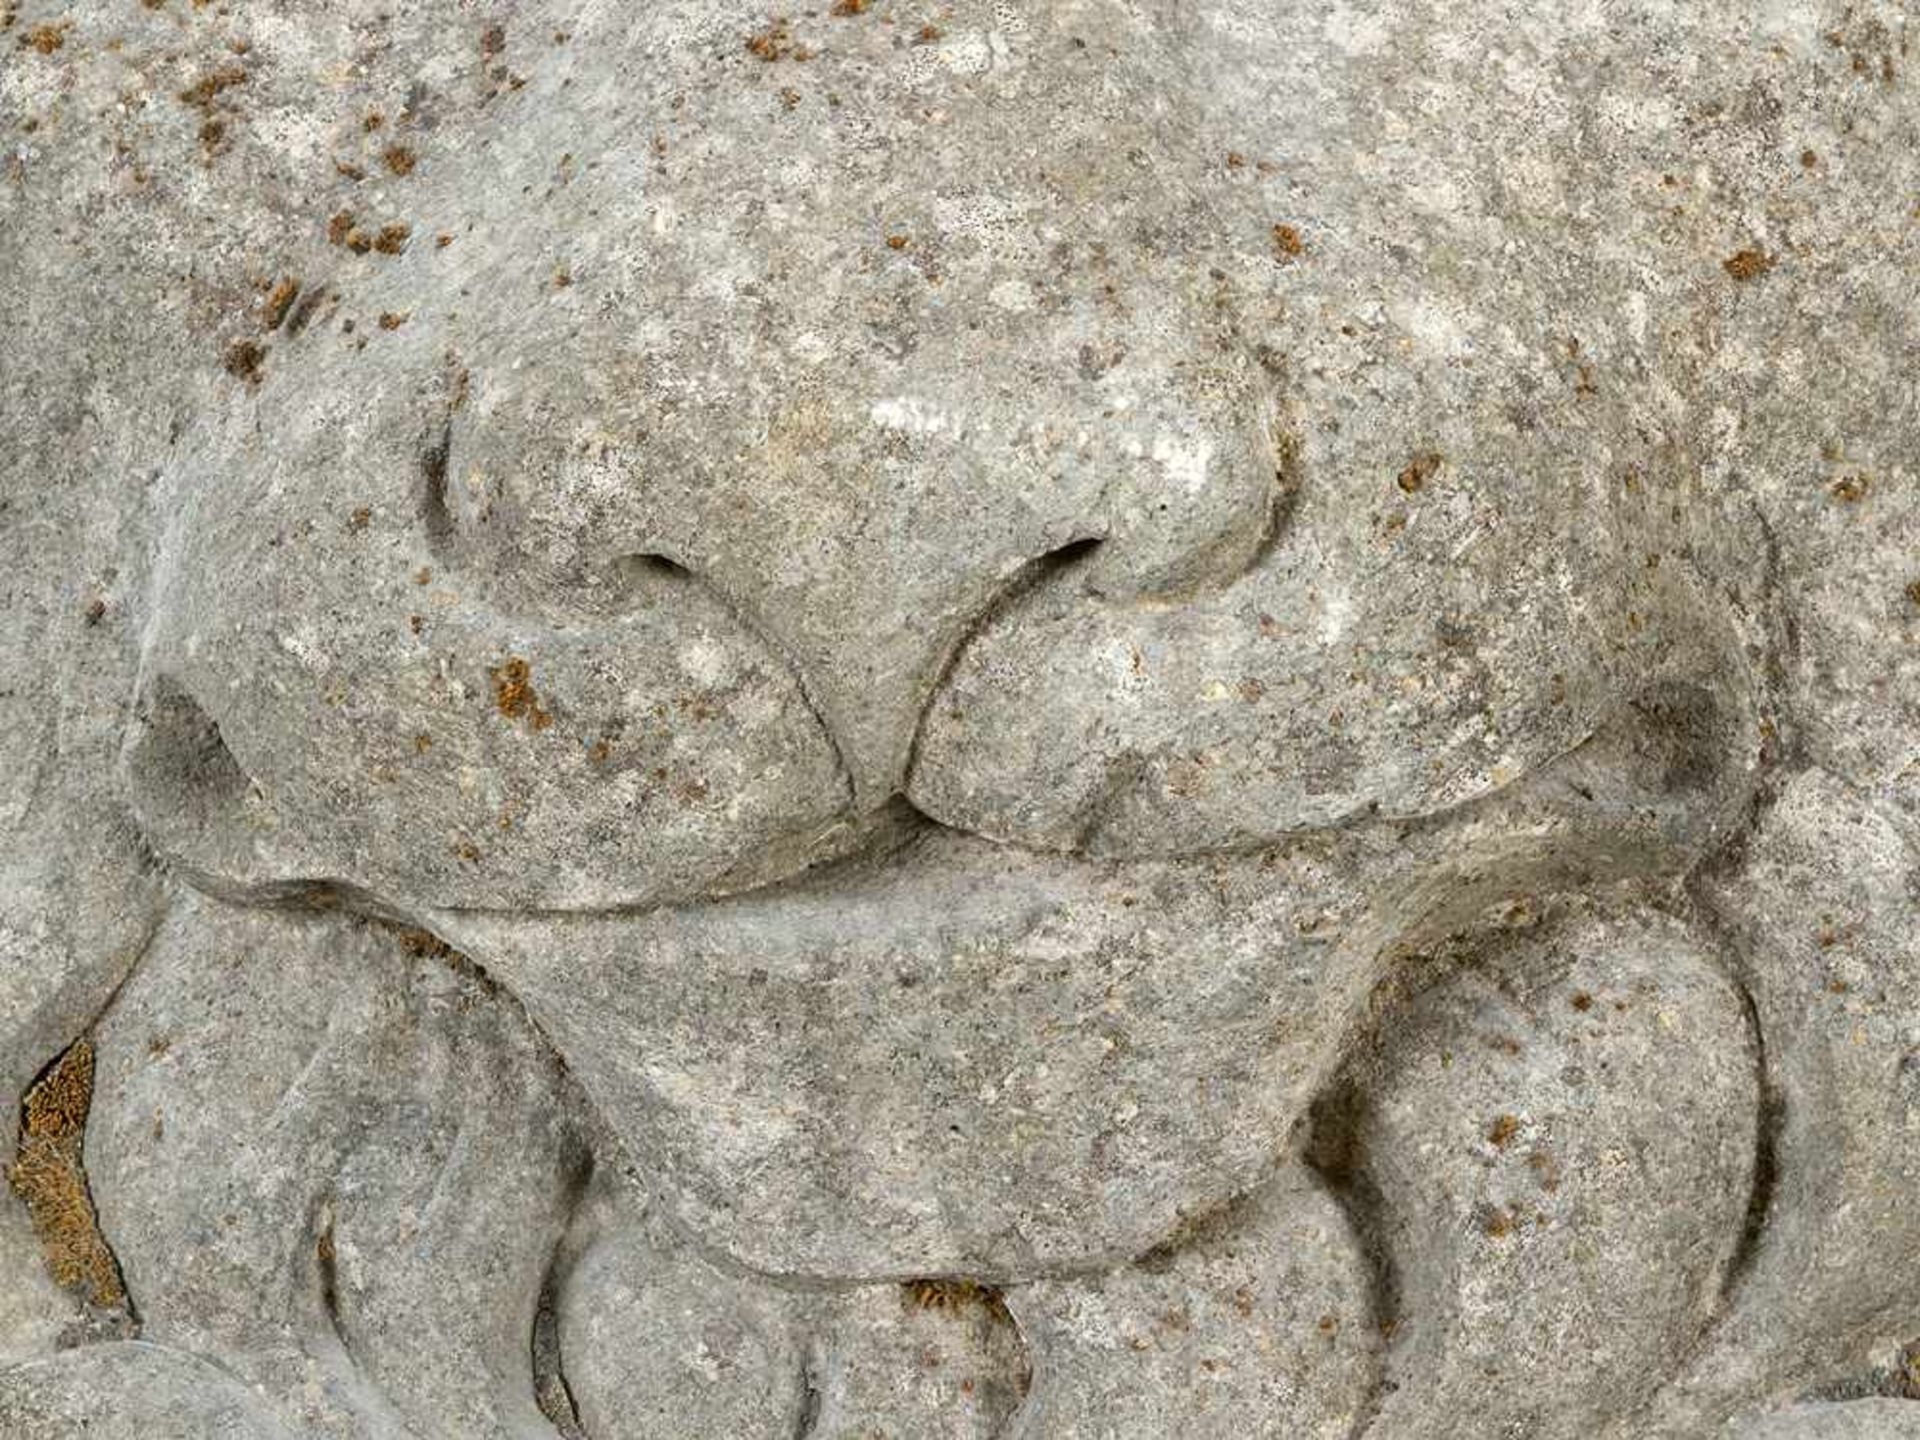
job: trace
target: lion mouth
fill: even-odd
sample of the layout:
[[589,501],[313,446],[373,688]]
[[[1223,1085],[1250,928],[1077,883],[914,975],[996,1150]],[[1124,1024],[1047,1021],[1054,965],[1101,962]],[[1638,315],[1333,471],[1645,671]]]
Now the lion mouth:
[[[1282,1151],[1394,958],[1529,894],[1677,873],[1694,863],[1745,801],[1751,721],[1698,688],[1675,683],[1626,705],[1587,740],[1500,790],[1429,817],[1322,828],[1257,848],[1173,857],[1117,857],[1023,846],[945,826],[896,799],[826,859],[764,881],[745,871],[673,904],[576,910],[429,904],[320,875],[208,887],[258,903],[330,903],[423,927],[467,956],[520,1000],[690,1233],[764,1273],[878,1279],[956,1272],[1008,1279],[1083,1270],[1135,1255],[1258,1181]],[[175,686],[157,686],[136,770],[204,787],[202,812],[178,811],[183,826],[225,807],[243,821],[256,793],[210,716]]]

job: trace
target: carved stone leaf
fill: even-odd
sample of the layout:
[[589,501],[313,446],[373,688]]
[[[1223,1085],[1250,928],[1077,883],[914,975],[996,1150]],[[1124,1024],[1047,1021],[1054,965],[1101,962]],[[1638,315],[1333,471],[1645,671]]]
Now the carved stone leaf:
[[1117,1440],[1256,1436],[1332,1440],[1358,1433],[1380,1381],[1381,1340],[1372,1271],[1343,1208],[1297,1162],[1287,1161],[1280,1172],[1228,1211],[1195,1222],[1188,1232],[1134,1264],[1101,1275],[1048,1281],[1009,1290],[1008,1303],[1034,1350],[1033,1391],[1007,1433],[1011,1440],[1085,1435]]
[[1512,936],[1469,939],[1454,971],[1427,982],[1412,970],[1413,996],[1381,1015],[1377,1040],[1354,1060],[1345,1091],[1320,1114],[1323,1162],[1343,1178],[1368,1231],[1385,1250],[1395,1305],[1387,1390],[1373,1437],[1584,1436],[1637,1433],[1630,1418],[1672,1372],[1712,1316],[1746,1222],[1759,1100],[1754,1047],[1741,998],[1706,939],[1661,915],[1588,912]]
[[301,1433],[355,1435],[403,1425],[419,1435],[516,1436],[544,1432],[531,1373],[534,1312],[585,1156],[558,1069],[516,1007],[437,943],[340,915],[241,910],[198,898],[180,906],[100,1029],[99,1092],[87,1152],[105,1230],[115,1244],[148,1339],[211,1355],[270,1395]]

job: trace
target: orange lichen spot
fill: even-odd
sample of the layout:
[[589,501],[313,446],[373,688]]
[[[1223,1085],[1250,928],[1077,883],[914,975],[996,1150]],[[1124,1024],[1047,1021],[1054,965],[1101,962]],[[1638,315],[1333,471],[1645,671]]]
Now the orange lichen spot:
[[1830,493],[1836,500],[1849,504],[1858,503],[1864,500],[1870,492],[1872,482],[1870,476],[1863,473],[1843,477],[1835,482],[1830,488]]
[[454,237],[450,234],[444,232],[436,235],[435,240],[435,244],[436,248],[444,249],[452,244]]
[[1229,169],[1242,169],[1246,164],[1246,160],[1244,155],[1236,151],[1227,152],[1225,163]]
[[1744,283],[1760,277],[1772,269],[1777,261],[1759,248],[1745,248],[1722,261],[1722,267],[1735,281]]
[[553,724],[553,716],[543,708],[532,682],[530,664],[520,657],[511,657],[488,671],[493,685],[495,707],[502,716],[511,720],[526,720],[533,730],[544,730]]
[[1584,991],[1577,991],[1570,999],[1571,1006],[1577,1011],[1586,1012],[1592,1009],[1594,1002],[1592,995]]
[[83,1166],[84,1132],[93,1094],[94,1054],[90,1041],[82,1039],[71,1046],[28,1091],[24,1099],[16,1158],[8,1173],[11,1190],[25,1203],[51,1273],[57,1284],[82,1294],[92,1305],[119,1306],[126,1298],[118,1266],[99,1229]]
[[790,55],[795,48],[787,21],[783,16],[773,20],[763,29],[748,38],[745,47],[749,54],[766,63],[774,63]]
[[910,243],[910,237],[904,234],[889,234],[885,240],[887,247],[893,250],[898,251],[906,249]]
[[281,278],[265,295],[262,308],[262,328],[270,332],[279,328],[300,293],[301,282],[297,277],[287,276]]
[[372,248],[379,253],[389,255],[398,255],[404,248],[411,235],[411,226],[405,223],[392,223],[382,226],[372,243]]
[[388,331],[396,330],[406,323],[410,313],[382,312],[378,318],[378,325],[380,329]]
[[1520,1128],[1520,1121],[1514,1114],[1504,1113],[1496,1117],[1489,1128],[1487,1138],[1494,1146],[1503,1148],[1510,1143]]
[[917,45],[929,45],[937,42],[944,37],[945,31],[940,27],[931,23],[922,25],[915,34],[913,42]]
[[871,0],[834,0],[829,12],[833,16],[844,17],[856,16],[866,12],[870,7]]
[[1423,451],[1414,455],[1396,478],[1397,487],[1406,494],[1417,494],[1438,471],[1444,460],[1443,455],[1433,451]]
[[369,506],[359,506],[350,513],[346,526],[347,530],[351,533],[357,533],[365,531],[370,524],[372,512]]
[[208,108],[226,90],[248,82],[248,73],[238,66],[228,66],[209,72],[191,85],[178,93],[178,99],[186,104],[200,108]]
[[387,147],[383,154],[383,159],[390,172],[397,176],[403,177],[411,174],[417,166],[417,157],[414,151],[405,145],[396,144]]
[[1515,1216],[1505,1208],[1493,1208],[1486,1212],[1482,1218],[1482,1229],[1490,1238],[1501,1239],[1509,1237],[1516,1228]]
[[29,48],[43,55],[52,55],[64,46],[67,32],[71,29],[71,21],[36,24],[21,35],[19,43],[22,48]]
[[1802,151],[1799,157],[1799,162],[1804,169],[1811,170],[1817,167],[1819,160],[1817,153],[1809,148]]
[[992,1288],[967,1279],[942,1277],[910,1280],[902,1284],[902,1302],[911,1309],[956,1312],[975,1306],[996,1310],[1004,1308],[999,1292]]
[[1284,264],[1304,255],[1306,248],[1303,237],[1298,228],[1290,224],[1277,223],[1272,226],[1271,235],[1275,256]]

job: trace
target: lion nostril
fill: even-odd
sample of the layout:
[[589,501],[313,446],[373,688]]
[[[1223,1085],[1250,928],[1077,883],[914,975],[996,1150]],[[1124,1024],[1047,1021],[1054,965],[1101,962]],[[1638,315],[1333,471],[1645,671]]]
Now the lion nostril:
[[652,607],[689,588],[711,590],[694,571],[681,562],[661,553],[648,551],[621,554],[606,564],[605,574],[613,592],[613,604],[617,610]]
[[615,574],[622,580],[629,583],[663,580],[677,582],[693,579],[692,572],[683,564],[663,554],[651,552],[641,552],[617,557],[612,565]]
[[1093,535],[1078,538],[1042,555],[1032,562],[1037,569],[1050,572],[1061,570],[1090,555],[1104,543],[1104,536]]
[[225,742],[218,723],[181,684],[168,675],[156,678],[135,719],[125,758],[132,803],[157,850],[197,854],[234,837],[221,835],[222,830],[240,833],[234,823],[253,785]]

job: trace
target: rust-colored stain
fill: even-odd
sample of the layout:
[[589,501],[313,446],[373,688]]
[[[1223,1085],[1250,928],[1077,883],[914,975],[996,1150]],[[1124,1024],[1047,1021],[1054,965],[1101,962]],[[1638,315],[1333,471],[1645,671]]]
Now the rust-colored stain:
[[1399,489],[1408,494],[1417,494],[1438,471],[1444,459],[1438,452],[1426,451],[1415,455],[1397,476],[1396,482]]
[[542,705],[531,680],[531,669],[527,661],[519,657],[509,657],[498,666],[490,668],[489,675],[493,685],[495,707],[501,715],[511,720],[526,720],[533,730],[544,730],[553,724],[553,716]]
[[208,73],[193,84],[178,93],[178,99],[183,103],[203,109],[209,107],[226,90],[248,82],[247,71],[238,67],[225,67]]
[[904,1282],[902,1286],[902,1302],[912,1309],[958,1312],[978,1305],[996,1313],[1004,1311],[1004,1304],[997,1290],[970,1280],[955,1278],[926,1278]]
[[794,41],[787,20],[783,17],[774,20],[764,29],[748,38],[745,45],[747,52],[763,62],[772,63],[787,59],[804,62],[812,58],[814,52],[808,45]]
[[67,31],[71,28],[71,22],[37,24],[22,34],[19,43],[22,48],[30,48],[43,55],[52,55],[64,46]]
[[1285,263],[1305,254],[1306,246],[1300,231],[1291,224],[1277,223],[1272,226],[1271,236],[1276,257]]
[[1762,276],[1772,269],[1777,261],[1759,248],[1748,248],[1740,251],[1722,261],[1722,266],[1728,275],[1738,282],[1747,282]]
[[83,1166],[83,1140],[93,1092],[94,1052],[90,1040],[82,1039],[70,1046],[25,1095],[16,1157],[9,1174],[10,1188],[25,1203],[54,1280],[63,1287],[81,1293],[93,1306],[120,1306],[126,1297],[117,1262],[100,1231]]
[[262,314],[262,328],[270,332],[279,328],[300,293],[301,281],[295,276],[284,276],[267,293],[264,300]]

